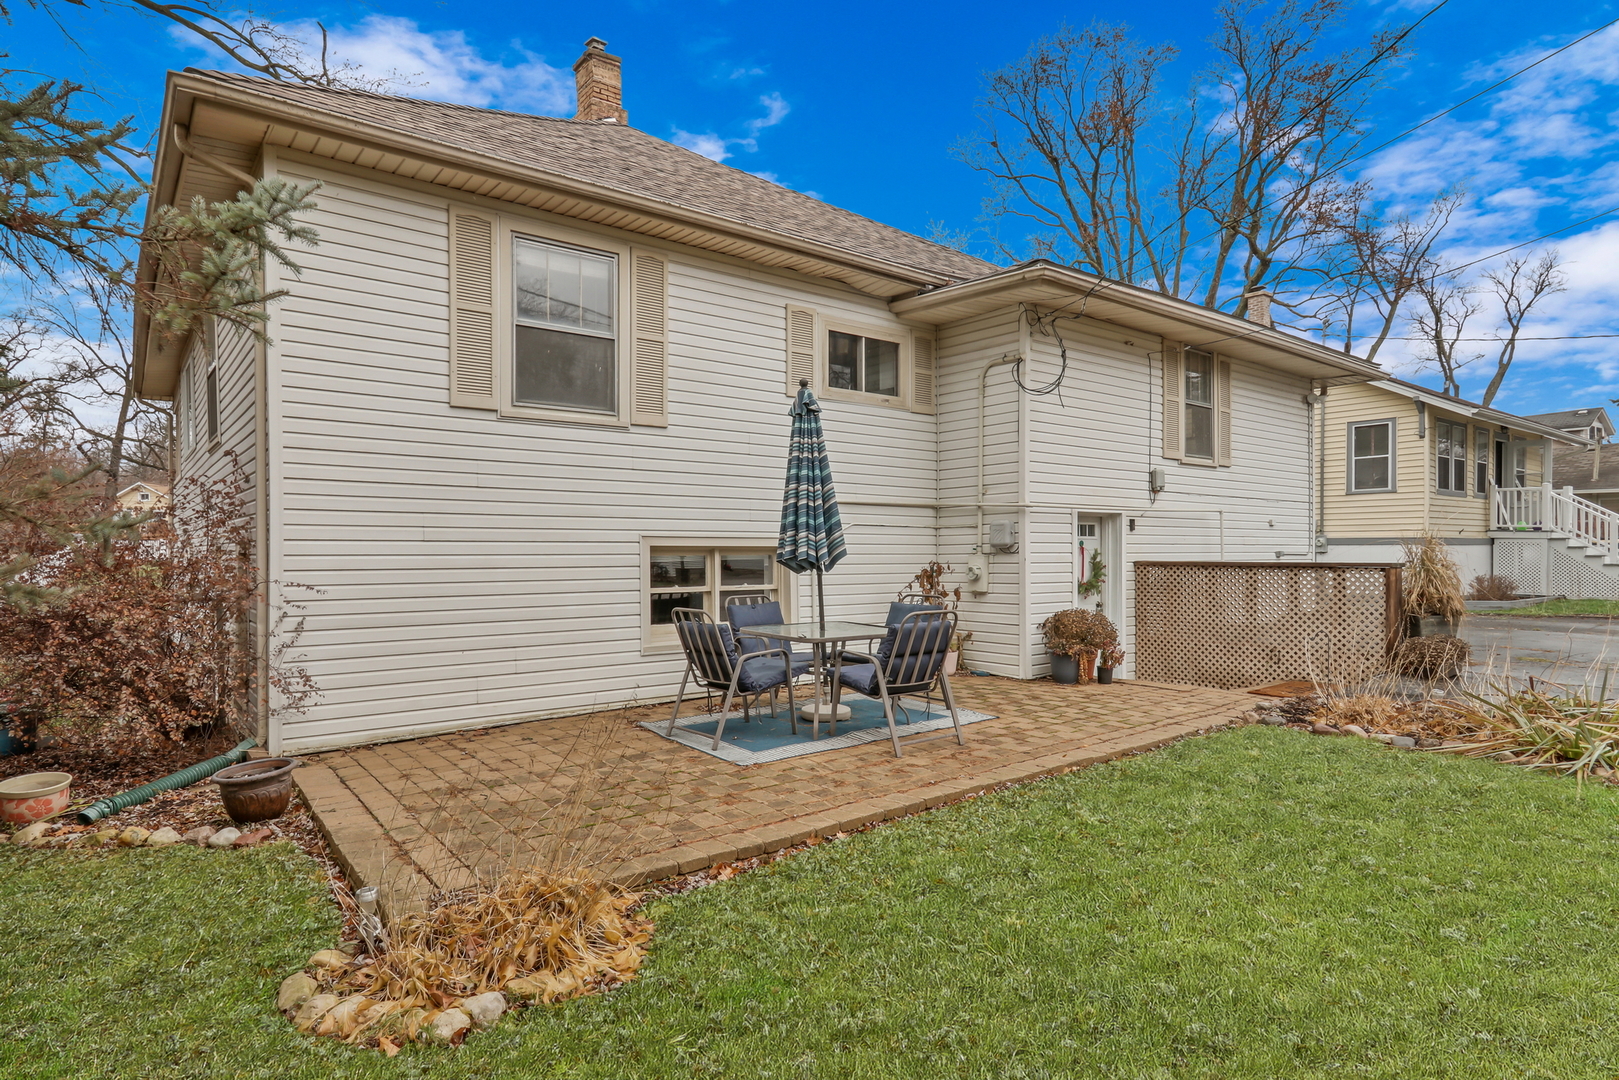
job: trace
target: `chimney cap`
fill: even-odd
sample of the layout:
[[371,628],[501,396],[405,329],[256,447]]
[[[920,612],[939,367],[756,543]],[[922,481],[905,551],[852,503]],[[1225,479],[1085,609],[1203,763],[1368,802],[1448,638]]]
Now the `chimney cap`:
[[605,40],[595,36],[591,36],[584,44],[585,49],[589,51],[596,51],[605,52],[608,43]]

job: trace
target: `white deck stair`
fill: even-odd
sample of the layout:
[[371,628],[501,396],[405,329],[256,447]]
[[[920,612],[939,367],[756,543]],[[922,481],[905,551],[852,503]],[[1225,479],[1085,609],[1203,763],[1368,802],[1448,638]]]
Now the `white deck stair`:
[[1493,573],[1511,579],[1525,595],[1560,595],[1572,598],[1619,599],[1619,513],[1576,496],[1570,486],[1559,490],[1548,483],[1535,487],[1493,489],[1491,526]]

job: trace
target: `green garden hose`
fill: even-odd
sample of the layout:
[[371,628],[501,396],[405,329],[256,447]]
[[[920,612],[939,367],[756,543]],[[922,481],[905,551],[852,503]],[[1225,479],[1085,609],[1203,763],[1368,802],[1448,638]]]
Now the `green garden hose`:
[[180,770],[154,781],[98,801],[76,815],[78,824],[89,825],[129,807],[143,803],[163,792],[188,786],[244,759],[248,751],[258,745],[255,739],[245,739],[230,751]]

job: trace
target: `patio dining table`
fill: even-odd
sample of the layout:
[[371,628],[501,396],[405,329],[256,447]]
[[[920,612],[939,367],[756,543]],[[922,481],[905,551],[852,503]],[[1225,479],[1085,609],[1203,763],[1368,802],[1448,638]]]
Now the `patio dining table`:
[[850,641],[870,641],[882,638],[888,633],[888,627],[874,624],[829,620],[747,626],[746,634],[791,643],[812,645],[814,650],[815,700],[810,716],[812,727],[812,739],[819,739],[818,724],[824,717],[829,724],[829,735],[836,736],[837,709],[823,700],[828,653],[831,654],[831,682],[835,684],[841,671],[843,650]]

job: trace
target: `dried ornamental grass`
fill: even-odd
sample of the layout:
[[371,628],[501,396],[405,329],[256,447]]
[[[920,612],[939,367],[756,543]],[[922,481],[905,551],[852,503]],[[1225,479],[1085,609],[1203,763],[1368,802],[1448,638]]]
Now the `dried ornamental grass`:
[[1469,664],[1471,656],[1470,646],[1465,640],[1449,635],[1436,635],[1426,637],[1408,638],[1397,647],[1390,662],[1399,675],[1424,679],[1457,679]]
[[1470,584],[1468,599],[1478,601],[1510,601],[1518,598],[1518,589],[1516,583],[1511,579],[1503,576],[1477,574]]
[[421,1037],[439,1013],[470,997],[497,990],[516,998],[552,1003],[621,984],[634,977],[643,960],[653,926],[633,914],[642,897],[586,873],[560,874],[533,868],[513,874],[495,888],[469,890],[466,897],[399,917],[388,930],[390,945],[382,957],[346,958],[336,952],[320,953],[313,960],[318,991],[293,1017],[294,1025],[307,1033],[332,1036],[353,1043],[375,1043],[385,1051]]
[[1405,558],[1402,574],[1402,587],[1404,606],[1407,613],[1419,616],[1435,616],[1457,623],[1465,614],[1465,601],[1459,570],[1449,554],[1447,546],[1437,536],[1429,535],[1420,544],[1410,541],[1402,541]]
[[1583,780],[1600,768],[1606,775],[1619,768],[1619,704],[1606,700],[1603,694],[1592,696],[1583,691],[1555,692],[1532,686],[1526,689],[1499,688],[1493,696],[1465,693],[1467,704],[1461,711],[1476,729],[1442,749],[1467,756],[1490,757],[1529,767],[1574,774]]

